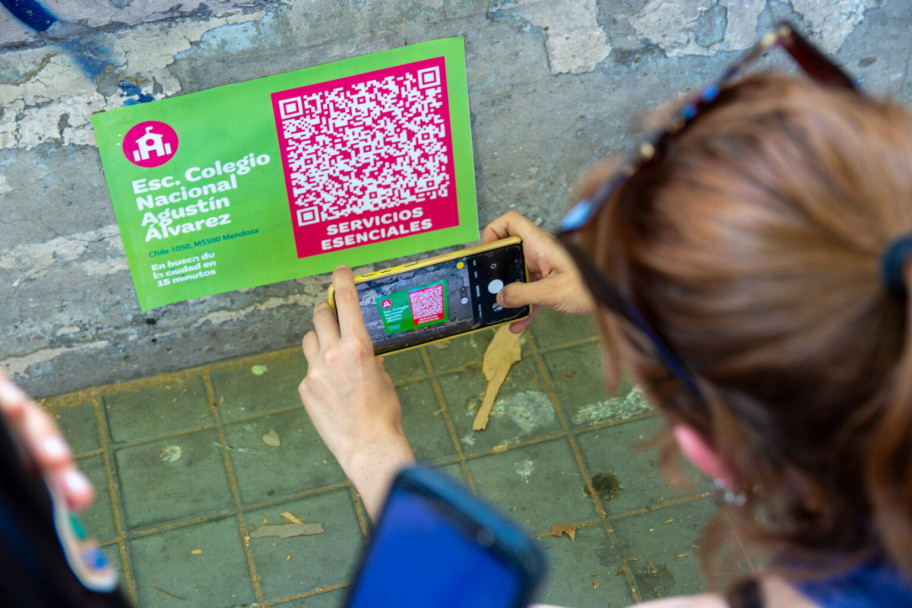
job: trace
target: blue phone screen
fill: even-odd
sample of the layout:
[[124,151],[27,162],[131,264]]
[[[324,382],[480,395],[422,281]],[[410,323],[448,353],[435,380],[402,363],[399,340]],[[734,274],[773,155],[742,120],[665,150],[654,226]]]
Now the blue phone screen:
[[520,584],[516,571],[496,552],[480,543],[443,514],[434,503],[421,495],[395,490],[389,497],[382,521],[375,531],[368,557],[364,564],[349,600],[348,608],[507,608],[514,605]]

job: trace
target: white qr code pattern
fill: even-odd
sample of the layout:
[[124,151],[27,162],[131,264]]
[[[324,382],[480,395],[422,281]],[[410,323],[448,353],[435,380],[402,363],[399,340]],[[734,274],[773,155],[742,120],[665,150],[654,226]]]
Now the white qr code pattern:
[[452,152],[449,147],[444,64],[430,66],[411,64],[335,81],[324,87],[305,87],[280,94],[276,107],[291,202],[296,210],[295,222],[300,226],[325,222],[394,208],[418,202],[427,203],[447,197],[454,185],[451,181]]
[[409,293],[410,304],[414,323],[418,324],[430,321],[442,319],[445,313],[444,290],[444,284],[439,284]]

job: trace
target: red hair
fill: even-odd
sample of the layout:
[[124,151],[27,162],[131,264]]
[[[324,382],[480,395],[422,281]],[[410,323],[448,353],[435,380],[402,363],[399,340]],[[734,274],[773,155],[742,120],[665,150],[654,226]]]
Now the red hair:
[[[693,397],[663,366],[633,330],[610,317],[603,320],[607,348],[623,355],[632,373],[671,423],[689,424],[711,444],[749,500],[736,524],[750,537],[762,539],[794,555],[843,558],[842,564],[883,552],[912,576],[912,329],[909,298],[889,294],[879,276],[880,255],[897,235],[912,233],[912,115],[903,107],[854,92],[827,89],[798,78],[769,75],[750,78],[729,88],[670,145],[657,162],[630,180],[583,235],[585,245],[616,284],[641,310],[701,384],[705,399]],[[596,170],[587,180],[590,185],[605,176]],[[760,510],[765,524],[753,517]]]

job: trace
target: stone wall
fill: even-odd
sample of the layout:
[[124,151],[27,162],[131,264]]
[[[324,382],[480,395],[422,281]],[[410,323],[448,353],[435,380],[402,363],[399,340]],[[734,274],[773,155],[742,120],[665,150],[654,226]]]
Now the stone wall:
[[[778,18],[792,18],[874,92],[912,100],[907,66],[912,49],[912,5],[904,0],[596,0],[301,0],[290,2],[223,0],[200,2],[109,0],[58,0],[47,4],[61,20],[49,33],[37,34],[0,9],[0,363],[34,394],[44,396],[294,345],[310,327],[311,308],[324,295],[328,276],[316,276],[165,306],[144,314],[139,309],[101,168],[89,116],[122,105],[126,98],[117,83],[127,77],[138,85],[137,96],[163,98],[447,36],[464,36],[465,42],[480,225],[513,208],[552,229],[566,203],[569,187],[588,164],[629,144],[635,119],[710,80]],[[74,47],[97,55],[97,63],[73,61]]]

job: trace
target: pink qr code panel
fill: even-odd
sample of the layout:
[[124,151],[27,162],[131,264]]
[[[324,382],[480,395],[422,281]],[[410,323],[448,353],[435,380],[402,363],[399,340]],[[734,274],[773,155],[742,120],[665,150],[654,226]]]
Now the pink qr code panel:
[[304,257],[450,227],[459,224],[444,57],[438,57],[272,94],[272,98],[298,256]]
[[416,326],[427,323],[443,320],[446,314],[445,307],[444,293],[445,285],[441,283],[418,290],[409,293],[409,297],[413,321]]

